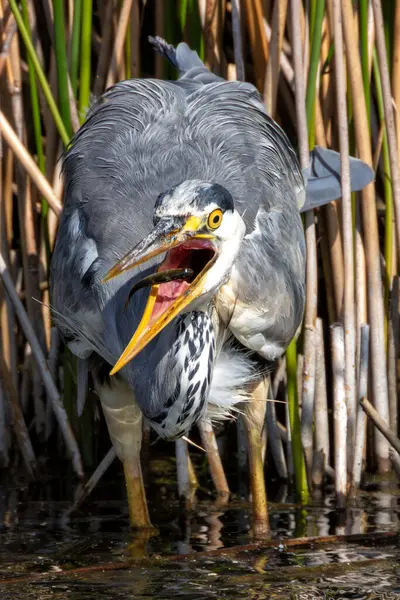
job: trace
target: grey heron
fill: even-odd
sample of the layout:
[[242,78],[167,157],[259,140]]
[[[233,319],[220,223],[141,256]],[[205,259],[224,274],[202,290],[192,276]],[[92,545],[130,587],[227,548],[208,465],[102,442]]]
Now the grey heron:
[[[269,362],[281,356],[301,325],[305,298],[305,245],[301,212],[340,197],[340,158],[337,153],[317,147],[311,154],[308,172],[301,171],[295,152],[283,130],[267,115],[259,92],[249,83],[226,81],[209,72],[196,54],[183,42],[175,48],[158,38],[151,41],[179,70],[180,80],[133,79],[115,84],[90,108],[85,122],[73,140],[64,159],[64,206],[51,266],[51,292],[55,318],[73,354],[89,361],[112,441],[124,466],[132,525],[143,527],[150,525],[140,466],[142,414],[161,437],[173,440],[184,435],[208,413],[225,417],[241,401],[247,416],[255,531],[265,531],[267,520],[264,476],[261,458],[260,439],[264,411],[263,373],[251,352]],[[373,171],[361,161],[351,158],[351,188],[358,191],[373,179]]]

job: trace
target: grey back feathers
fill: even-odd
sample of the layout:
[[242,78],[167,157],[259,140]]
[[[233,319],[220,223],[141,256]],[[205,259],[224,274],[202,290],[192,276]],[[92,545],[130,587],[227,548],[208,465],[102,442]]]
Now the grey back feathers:
[[[282,353],[301,322],[305,293],[305,244],[299,208],[324,192],[324,202],[338,196],[338,156],[322,150],[314,154],[310,170],[303,176],[294,150],[284,132],[266,113],[259,93],[251,84],[225,81],[209,72],[196,54],[182,43],[176,49],[157,38],[153,43],[178,69],[181,77],[178,81],[132,80],[121,82],[109,89],[90,109],[86,121],[74,138],[64,158],[64,208],[51,266],[51,292],[55,315],[68,343],[77,355],[86,358],[93,352],[111,364],[116,360],[136,328],[145,306],[147,291],[136,293],[125,314],[123,310],[129,289],[140,274],[136,269],[103,285],[101,281],[106,272],[152,230],[155,200],[188,179],[220,185],[246,224],[246,234],[227,289],[232,296],[219,298],[223,306],[229,305],[225,324],[243,345],[269,359]],[[205,411],[215,365],[218,357],[209,313],[203,312],[177,318],[123,370],[123,376],[131,385],[137,401],[161,434],[171,437],[182,434]],[[157,264],[155,260],[144,267],[150,273]],[[362,165],[363,183],[369,177]],[[171,417],[167,423],[164,415],[166,408]],[[191,342],[183,343],[188,331]],[[353,162],[352,167],[358,172],[360,165]]]

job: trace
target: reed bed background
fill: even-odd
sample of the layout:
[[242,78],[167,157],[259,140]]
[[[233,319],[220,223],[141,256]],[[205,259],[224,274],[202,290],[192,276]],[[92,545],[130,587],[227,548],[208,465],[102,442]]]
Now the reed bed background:
[[[161,35],[173,44],[185,39],[214,72],[227,78],[252,81],[257,87],[270,114],[281,124],[299,152],[301,165],[307,167],[309,150],[318,145],[341,151],[343,199],[304,216],[307,248],[307,300],[302,333],[279,362],[271,378],[269,398],[287,401],[285,405],[268,402],[264,432],[268,469],[295,484],[299,498],[306,503],[312,490],[322,488],[326,480],[334,480],[339,506],[361,486],[365,472],[387,473],[393,467],[399,472],[400,459],[398,390],[400,203],[399,153],[400,134],[400,0],[385,3],[378,0],[230,0],[0,0],[0,468],[14,474],[22,463],[27,479],[50,467],[53,459],[69,461],[78,477],[94,470],[109,447],[109,440],[95,400],[76,388],[77,361],[64,347],[50,319],[48,273],[62,203],[61,154],[84,119],[90,103],[117,80],[140,76],[177,77],[163,58],[154,55],[146,36]],[[348,153],[364,160],[376,170],[376,181],[358,194],[350,193]],[[86,487],[86,494],[116,455],[111,449]],[[244,444],[240,421],[237,429],[230,425],[227,434]],[[238,452],[238,463],[246,465],[246,456]],[[178,444],[177,456],[186,449]]]

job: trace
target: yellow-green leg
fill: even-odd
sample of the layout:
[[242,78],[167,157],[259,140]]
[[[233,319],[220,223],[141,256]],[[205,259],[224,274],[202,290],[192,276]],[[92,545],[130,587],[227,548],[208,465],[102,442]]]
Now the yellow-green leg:
[[244,411],[245,415],[244,419],[248,442],[249,458],[250,480],[253,510],[253,534],[257,536],[262,536],[269,533],[269,522],[263,460],[262,457],[262,433],[265,421],[266,405],[266,401],[268,390],[268,381],[266,378],[255,385],[251,393],[251,397],[245,405]]
[[152,528],[149,515],[143,481],[140,459],[140,454],[142,438],[142,414],[135,401],[132,390],[120,378],[112,377],[110,385],[96,386],[100,399],[112,442],[120,459],[123,462],[129,509],[130,524],[135,528]]

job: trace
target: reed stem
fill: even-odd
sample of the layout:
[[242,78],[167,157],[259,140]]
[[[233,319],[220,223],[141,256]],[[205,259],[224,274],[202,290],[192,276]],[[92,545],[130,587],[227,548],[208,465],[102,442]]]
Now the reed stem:
[[92,26],[92,0],[82,0],[82,14],[81,37],[80,73],[79,92],[79,117],[82,124],[85,120],[87,111],[89,107],[90,97],[91,69],[91,48]]
[[9,0],[10,7],[12,11],[28,53],[31,59],[44,94],[59,133],[65,147],[69,141],[69,136],[59,112],[50,87],[43,70],[38,57],[31,40],[29,33],[26,28],[21,14],[18,8],[16,0]]

